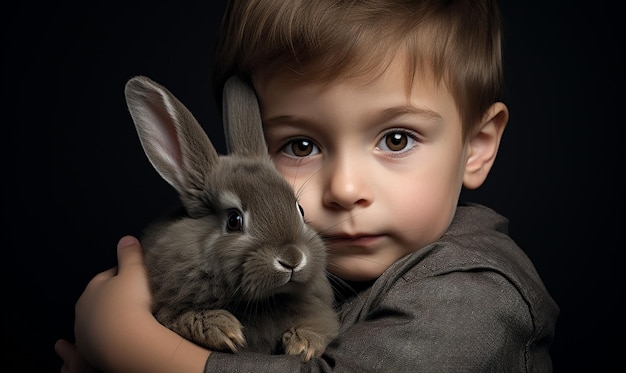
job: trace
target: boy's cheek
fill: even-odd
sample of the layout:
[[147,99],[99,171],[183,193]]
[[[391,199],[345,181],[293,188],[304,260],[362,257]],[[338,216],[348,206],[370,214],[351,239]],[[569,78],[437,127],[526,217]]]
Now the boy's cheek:
[[321,227],[316,226],[319,221],[319,211],[317,206],[310,199],[303,196],[299,194],[298,190],[296,190],[296,196],[298,196],[298,202],[302,208],[304,213],[304,218],[306,222],[311,224],[315,230],[319,232]]

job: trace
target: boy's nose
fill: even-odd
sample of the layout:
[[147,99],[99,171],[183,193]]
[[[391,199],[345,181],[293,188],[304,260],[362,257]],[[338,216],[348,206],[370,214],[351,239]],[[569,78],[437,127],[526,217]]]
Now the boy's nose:
[[341,208],[349,210],[358,206],[365,207],[372,203],[373,197],[372,190],[368,182],[372,176],[367,174],[366,165],[359,161],[348,157],[343,157],[335,160],[326,166],[325,174],[326,178],[326,185],[324,191],[323,200],[326,205],[335,208]]

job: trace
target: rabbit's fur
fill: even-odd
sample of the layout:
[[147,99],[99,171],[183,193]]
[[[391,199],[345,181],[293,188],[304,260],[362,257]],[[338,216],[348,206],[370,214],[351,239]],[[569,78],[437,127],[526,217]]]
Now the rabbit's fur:
[[143,148],[151,163],[163,178],[177,190],[183,205],[181,213],[149,226],[142,239],[152,293],[154,315],[161,323],[188,339],[209,349],[231,351],[246,350],[264,353],[301,355],[304,361],[320,355],[337,333],[339,323],[332,305],[333,293],[325,271],[326,249],[320,237],[306,224],[292,188],[275,169],[267,152],[257,100],[251,88],[234,76],[224,87],[224,126],[229,154],[219,156],[206,134],[185,106],[164,87],[146,77],[139,76],[128,80],[125,89],[126,100]]

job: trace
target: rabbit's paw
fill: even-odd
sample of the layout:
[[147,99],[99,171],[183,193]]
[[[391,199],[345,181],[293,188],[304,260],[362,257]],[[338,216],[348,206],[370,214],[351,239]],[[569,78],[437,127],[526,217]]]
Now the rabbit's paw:
[[291,328],[282,335],[282,340],[286,355],[301,355],[303,362],[309,361],[312,357],[321,355],[326,347],[327,344],[324,338],[317,332],[304,328]]
[[190,328],[190,339],[200,345],[212,350],[228,350],[235,352],[240,348],[245,346],[246,342],[242,330],[242,325],[236,317],[226,310],[203,310],[205,311],[194,312],[188,314],[187,324]]

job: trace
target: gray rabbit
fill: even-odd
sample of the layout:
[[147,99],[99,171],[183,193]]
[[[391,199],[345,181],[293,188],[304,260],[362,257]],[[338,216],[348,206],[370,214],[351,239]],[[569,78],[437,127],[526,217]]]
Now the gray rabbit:
[[258,103],[252,88],[234,76],[225,84],[223,115],[228,155],[218,154],[204,131],[185,106],[164,87],[146,77],[139,76],[128,80],[125,89],[126,101],[145,153],[156,170],[179,194],[182,204],[181,211],[148,227],[142,239],[153,298],[153,311],[159,322],[186,338],[209,349],[231,351],[245,350],[272,354],[283,353],[301,356],[304,361],[322,354],[329,342],[337,335],[339,323],[332,304],[333,294],[325,269],[326,249],[320,237],[305,223],[302,210],[292,189],[272,165],[264,140]]

